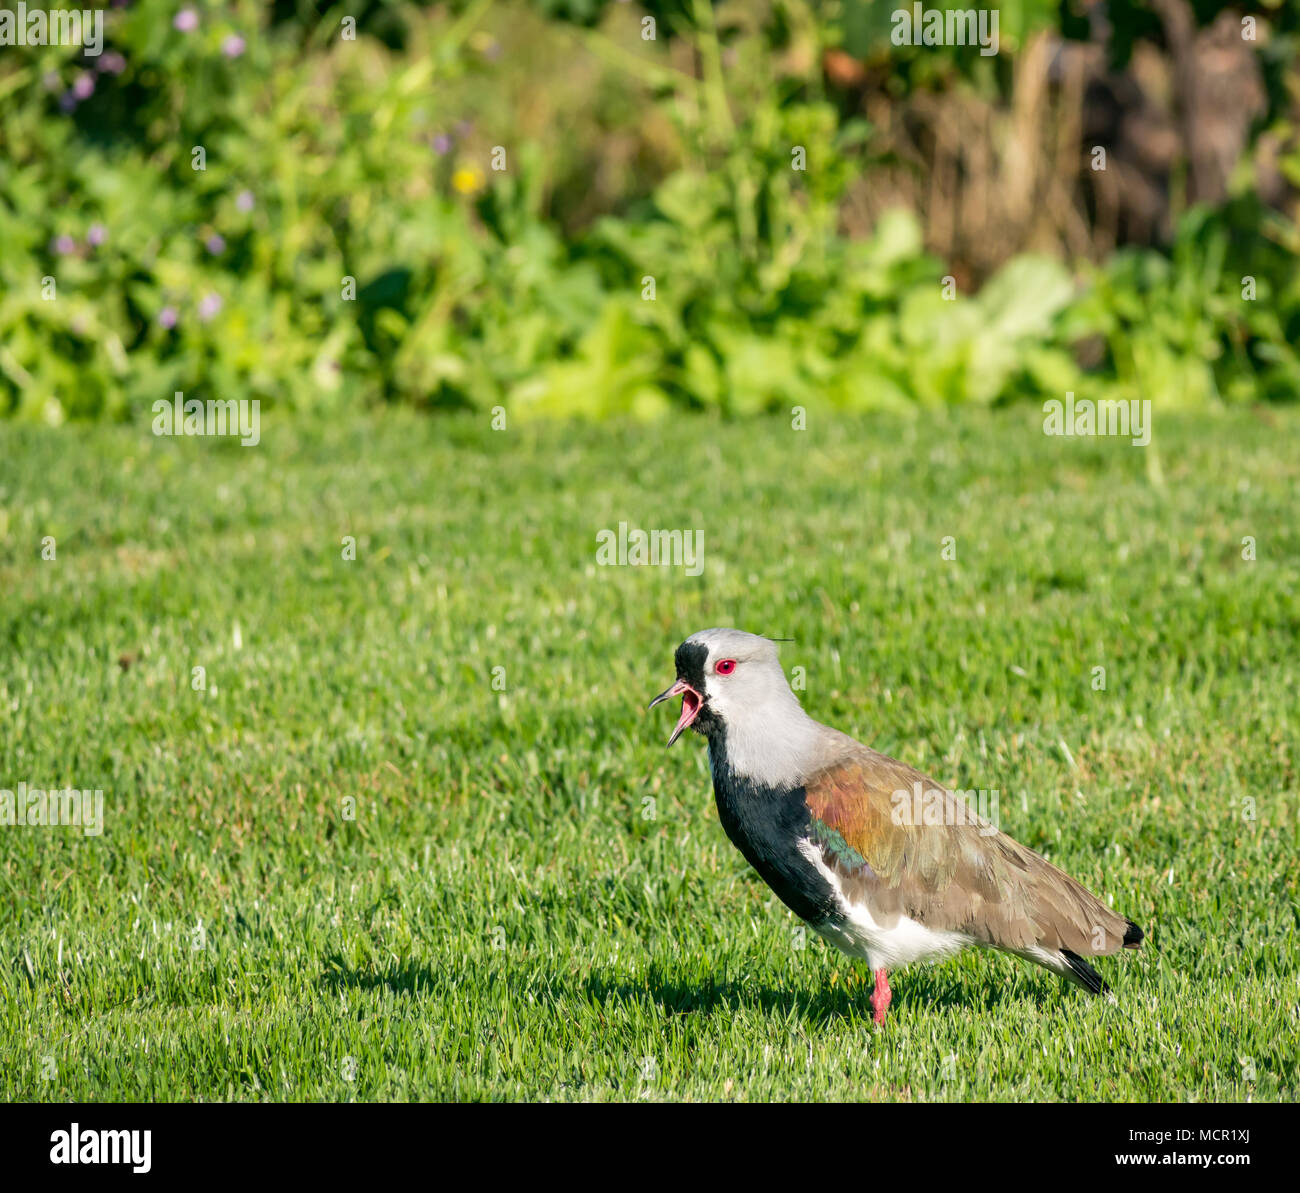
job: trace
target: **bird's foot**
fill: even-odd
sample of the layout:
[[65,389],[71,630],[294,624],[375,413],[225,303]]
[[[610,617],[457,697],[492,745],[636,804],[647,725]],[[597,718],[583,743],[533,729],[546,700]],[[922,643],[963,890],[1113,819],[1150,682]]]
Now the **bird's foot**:
[[874,1013],[874,1021],[876,1025],[883,1025],[891,1001],[892,995],[887,978],[887,973],[884,968],[875,970],[875,985],[872,993],[871,1000]]

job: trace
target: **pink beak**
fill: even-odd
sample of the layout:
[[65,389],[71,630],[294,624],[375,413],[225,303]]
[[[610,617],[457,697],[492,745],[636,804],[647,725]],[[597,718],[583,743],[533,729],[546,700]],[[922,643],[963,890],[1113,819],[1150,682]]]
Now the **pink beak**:
[[689,684],[679,679],[673,686],[660,694],[647,707],[652,708],[664,700],[679,694],[683,697],[680,717],[667,743],[668,748],[675,742],[683,731],[692,724],[699,712],[702,705],[702,698]]

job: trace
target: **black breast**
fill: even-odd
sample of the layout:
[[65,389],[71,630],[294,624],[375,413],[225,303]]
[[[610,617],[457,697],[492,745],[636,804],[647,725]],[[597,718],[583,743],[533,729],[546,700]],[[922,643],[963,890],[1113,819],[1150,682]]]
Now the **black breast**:
[[719,818],[728,837],[778,896],[795,913],[815,927],[840,918],[835,891],[813,863],[800,852],[799,843],[808,838],[811,817],[802,787],[786,790],[761,786],[736,775],[726,761],[723,734],[710,738],[710,759]]

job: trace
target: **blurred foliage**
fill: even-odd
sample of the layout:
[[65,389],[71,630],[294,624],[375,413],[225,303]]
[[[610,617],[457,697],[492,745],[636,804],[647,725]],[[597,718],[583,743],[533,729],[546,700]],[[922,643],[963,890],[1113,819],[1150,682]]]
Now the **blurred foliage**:
[[[888,4],[624,4],[555,0],[537,5],[277,4],[138,1],[107,8],[105,53],[96,59],[65,47],[5,47],[0,64],[0,411],[25,419],[136,418],[176,390],[325,410],[381,401],[550,415],[653,417],[675,407],[739,414],[797,406],[853,409],[1009,401],[1064,392],[1142,396],[1170,406],[1300,396],[1297,227],[1252,198],[1248,178],[1224,207],[1188,211],[1169,255],[1129,251],[1080,274],[1044,256],[1015,257],[975,295],[957,294],[909,211],[890,212],[865,239],[843,236],[839,208],[849,184],[869,170],[870,125],[840,111],[820,80],[819,55],[833,45],[891,57],[900,86],[933,86],[956,62],[995,88],[1026,31],[1078,19],[1044,0],[1002,5],[1002,55],[888,46]],[[1292,50],[1278,38],[1269,47],[1274,78]],[[1282,160],[1292,184],[1300,179],[1300,156]],[[1284,112],[1270,126],[1295,143]]]

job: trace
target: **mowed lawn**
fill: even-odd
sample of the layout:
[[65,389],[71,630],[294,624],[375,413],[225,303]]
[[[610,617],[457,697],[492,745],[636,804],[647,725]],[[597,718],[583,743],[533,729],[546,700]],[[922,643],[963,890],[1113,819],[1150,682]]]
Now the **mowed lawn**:
[[[263,418],[261,445],[155,438],[142,427],[0,428],[0,787],[103,789],[103,836],[63,827],[0,826],[0,1097],[7,1099],[868,1099],[1294,1099],[1300,1089],[1297,728],[1300,712],[1300,417],[1291,411],[1156,418],[1154,444],[1044,437],[1039,410],[896,418],[720,423],[684,417],[655,427],[490,429],[487,419],[389,416],[333,425]],[[896,974],[888,1024],[873,1028],[864,969],[803,932],[722,835],[700,738],[663,749],[677,710],[644,708],[673,679],[672,649],[689,632],[716,624],[782,636],[808,711],[956,787],[999,792],[1001,827],[1080,878],[1147,930],[1144,951],[1098,962],[1119,997],[1112,1006],[1012,958],[983,953]],[[618,526],[702,531],[704,569],[596,566],[597,533]]]

